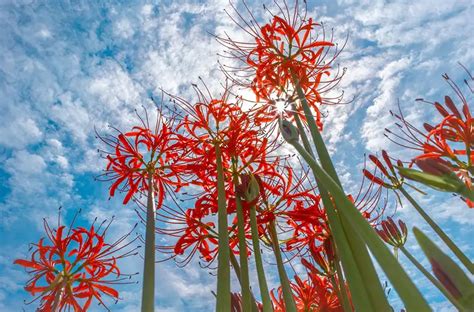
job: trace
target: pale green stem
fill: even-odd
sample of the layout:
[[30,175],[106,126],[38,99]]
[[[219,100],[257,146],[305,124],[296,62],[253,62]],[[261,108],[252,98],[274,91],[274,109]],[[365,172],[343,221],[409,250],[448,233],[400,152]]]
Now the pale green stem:
[[59,291],[57,292],[56,293],[53,303],[51,311],[59,311],[58,307],[61,302],[63,296],[65,291],[64,289],[66,284],[64,283],[66,282],[61,282],[62,286],[61,286]]
[[426,278],[435,286],[437,287],[440,292],[442,292],[445,297],[450,300],[451,303],[457,308],[461,311],[462,311],[462,306],[460,306],[458,301],[448,292],[442,284],[423,267],[411,254],[404,246],[403,246],[399,248],[402,252],[415,266],[419,271],[423,273]]
[[250,311],[252,302],[251,297],[250,285],[249,276],[247,251],[247,247],[245,235],[245,224],[242,206],[241,200],[236,196],[236,208],[238,223],[239,254],[241,277],[242,301],[242,307],[244,311]]
[[215,148],[216,155],[217,177],[218,203],[218,241],[219,245],[218,260],[217,277],[216,312],[228,312],[231,306],[230,271],[229,259],[230,253],[228,246],[229,246],[228,228],[227,216],[226,199],[223,168],[221,156],[221,148],[216,143]]
[[464,266],[468,269],[471,274],[474,274],[474,265],[469,259],[457,246],[449,237],[424,210],[411,196],[403,187],[400,187],[399,190],[412,205],[423,218],[431,227],[438,235],[442,240],[458,258]]
[[141,312],[154,312],[154,299],[155,277],[155,207],[153,181],[153,172],[148,172],[148,192],[147,203],[146,222],[145,245],[145,252],[144,263],[143,278],[142,301]]
[[262,301],[263,308],[263,312],[272,312],[273,310],[272,304],[267,283],[263,266],[263,263],[260,248],[258,228],[256,214],[256,209],[254,204],[250,208],[250,217],[251,233],[253,245],[254,255],[257,272],[259,285]]
[[284,266],[280,248],[275,225],[274,221],[269,223],[269,228],[272,245],[275,255],[281,285],[283,293],[283,297],[285,304],[286,312],[296,312],[296,306],[292,292],[287,274]]
[[317,177],[316,180],[324,207],[325,207],[332,235],[335,239],[337,248],[341,258],[351,294],[352,300],[357,311],[373,311],[367,291],[366,287],[363,282],[363,278],[359,269],[356,263],[348,240],[339,218],[335,210],[333,203],[330,198],[323,183],[321,183]]
[[[351,291],[361,292],[360,297],[354,292],[353,296],[356,309],[366,311],[377,311],[386,310],[390,308],[383,289],[377,274],[365,245],[352,228],[343,218],[341,221],[335,212],[334,217],[330,219],[330,224],[336,222],[341,223],[341,228],[344,236],[337,241],[341,244],[342,240],[346,240],[352,252],[352,260],[346,257],[342,258],[344,268],[348,262],[356,261],[355,267],[359,272],[354,271],[348,272],[349,285],[356,283],[360,286],[350,286]],[[303,91],[297,82],[296,87],[305,115],[315,147],[323,167],[341,188],[341,183],[340,183],[326,147],[318,129],[312,113],[308,105]],[[310,140],[303,138],[306,136],[305,132],[300,130],[300,136],[302,136],[304,142]],[[330,200],[326,200],[325,205],[329,205]],[[319,188],[322,185],[318,184]]]
[[[338,275],[342,297],[338,296],[343,305],[344,311],[352,311],[352,309],[347,294],[347,290],[345,286],[342,272],[337,255],[338,252],[337,245],[343,245],[344,247],[340,246],[339,248],[344,250],[344,254],[347,264],[346,270],[348,270],[353,281],[353,289],[355,300],[362,310],[366,310],[367,308],[368,296],[363,283],[361,283],[362,278],[353,260],[347,240],[347,239],[340,223],[339,217],[336,214],[329,196],[320,182],[316,179],[317,184],[320,190],[320,194],[323,200],[324,205],[330,207],[326,209],[328,215],[328,219],[332,221],[330,226],[331,228],[331,233],[333,233],[333,241],[336,240],[334,236],[335,234],[339,242],[334,244],[337,266],[336,270]],[[313,152],[310,145],[305,129],[298,115],[294,112],[293,116],[295,120],[306,151],[314,158]],[[296,111],[296,107],[292,108]]]
[[375,231],[347,197],[339,186],[325,170],[324,171],[297,141],[290,142],[305,160],[311,168],[315,176],[319,178],[331,194],[336,202],[336,204],[341,215],[353,227],[366,242],[374,256],[377,260],[389,279],[402,300],[409,311],[432,311],[424,298],[395,258],[378,236]]
[[[234,254],[230,248],[230,262],[233,268],[240,285],[241,285],[241,273],[239,264]],[[253,293],[251,293],[252,299],[252,311],[255,312],[259,312],[258,309],[255,297],[254,297]]]
[[[347,289],[344,278],[340,260],[339,259],[338,254],[339,253],[335,252],[335,257],[336,273],[338,278],[339,288],[342,295],[342,300],[343,310],[347,312],[349,311],[353,311],[353,309],[349,300],[347,293]],[[334,248],[336,248],[335,242],[334,244]]]

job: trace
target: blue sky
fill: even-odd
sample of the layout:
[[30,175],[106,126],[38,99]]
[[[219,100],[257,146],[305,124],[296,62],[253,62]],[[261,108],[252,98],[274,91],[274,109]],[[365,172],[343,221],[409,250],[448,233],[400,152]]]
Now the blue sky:
[[[20,1],[4,1],[0,5],[0,223],[0,311],[34,311],[34,306],[23,306],[23,300],[31,298],[22,288],[28,278],[26,272],[12,264],[13,259],[27,256],[28,244],[42,236],[42,217],[55,218],[58,206],[63,206],[70,216],[79,208],[83,209],[81,222],[116,215],[116,221],[111,229],[111,235],[118,235],[121,229],[131,229],[137,220],[132,207],[124,207],[119,199],[108,200],[108,185],[93,180],[104,165],[97,152],[99,144],[94,135],[94,127],[104,130],[110,124],[125,130],[138,121],[132,111],[142,105],[150,107],[148,95],[159,94],[160,89],[191,99],[190,84],[202,77],[216,91],[223,76],[218,71],[216,54],[222,49],[208,33],[228,33],[241,36],[222,9],[230,8],[227,1],[111,1]],[[438,101],[451,92],[440,76],[446,72],[457,81],[463,81],[463,73],[457,61],[474,70],[472,1],[341,1],[310,1],[310,16],[333,29],[339,42],[349,33],[348,45],[339,58],[339,65],[348,69],[342,84],[348,99],[356,98],[347,105],[325,108],[325,136],[347,189],[354,191],[359,182],[364,153],[374,153],[383,148],[398,152],[399,156],[409,160],[410,154],[390,144],[383,135],[383,128],[395,124],[388,111],[396,108],[398,99],[411,121],[419,125],[434,118],[432,109],[413,100],[419,97]],[[214,277],[195,264],[180,269],[171,261],[157,265],[157,311],[212,311]],[[465,207],[459,199],[430,192],[429,196],[418,196],[419,200],[472,259],[474,255],[471,241],[474,211]],[[436,291],[412,267],[406,266],[436,311],[452,311]],[[132,285],[120,288],[122,300],[112,307],[112,311],[139,311],[140,288]],[[407,204],[397,212],[409,225],[426,226]],[[124,271],[137,272],[141,270],[141,260],[131,258],[123,262]],[[408,245],[422,263],[427,264],[411,236]],[[262,5],[250,6],[257,16],[261,16]],[[278,278],[273,272],[270,277],[273,286]],[[393,305],[400,307],[396,296],[392,295]]]

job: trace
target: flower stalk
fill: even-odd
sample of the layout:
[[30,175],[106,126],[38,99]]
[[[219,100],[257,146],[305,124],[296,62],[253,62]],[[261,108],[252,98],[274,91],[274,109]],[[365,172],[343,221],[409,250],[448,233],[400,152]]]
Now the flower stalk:
[[236,207],[238,223],[239,254],[241,274],[242,301],[242,306],[245,311],[251,311],[251,304],[252,300],[251,296],[249,276],[248,261],[248,256],[246,240],[245,233],[245,225],[244,216],[243,212],[241,199],[236,195]]
[[148,192],[147,201],[146,222],[145,245],[145,252],[144,263],[143,278],[142,303],[141,312],[150,312],[154,311],[154,300],[155,278],[155,216],[156,216],[154,195],[153,178],[153,172],[148,171]]
[[288,277],[284,266],[280,248],[277,234],[276,230],[275,221],[271,221],[269,227],[270,237],[275,256],[282,289],[285,306],[287,312],[295,312],[297,311],[295,302],[293,296]]
[[[335,217],[331,218],[329,222],[340,222],[350,249],[347,253],[351,253],[353,258],[356,263],[356,267],[360,272],[359,277],[352,276],[351,281],[358,280],[362,281],[361,285],[356,287],[368,288],[365,292],[370,301],[360,300],[361,304],[365,305],[365,302],[371,302],[373,311],[387,310],[390,307],[386,298],[381,284],[371,260],[370,256],[364,243],[358,236],[355,230],[343,218],[339,220],[336,212]],[[320,160],[322,166],[341,189],[342,187],[324,142],[322,138],[316,122],[307,101],[303,90],[300,85],[299,80],[294,73],[292,77],[308,124],[315,148]],[[345,258],[342,263],[346,263],[351,260]],[[367,306],[362,310],[369,311]],[[357,288],[353,286],[350,290]],[[317,186],[321,187],[320,182]],[[341,239],[338,243],[341,244]],[[326,200],[328,203],[330,200]]]
[[400,187],[400,191],[405,197],[412,205],[423,218],[438,235],[442,240],[456,256],[461,262],[468,270],[472,274],[474,274],[474,265],[469,259],[459,248],[449,237],[441,228],[425,211],[403,187]]
[[219,247],[218,260],[217,277],[216,312],[225,312],[229,310],[231,305],[230,278],[230,267],[229,263],[230,251],[227,247],[229,244],[228,229],[227,214],[224,176],[222,160],[222,153],[220,147],[216,144],[215,146],[217,173],[218,207],[218,237]]
[[366,242],[372,253],[379,263],[404,303],[408,310],[419,311],[432,311],[425,300],[410,278],[402,268],[396,259],[377,235],[374,230],[368,223],[350,200],[346,197],[344,193],[336,183],[325,170],[323,170],[298,142],[290,142],[306,161],[311,168],[315,176],[318,177],[331,193],[334,198],[342,217],[349,221],[352,226],[358,229],[358,232]]
[[253,247],[256,268],[257,272],[260,291],[262,300],[263,310],[262,312],[273,312],[272,305],[268,287],[265,275],[260,247],[258,228],[256,214],[256,208],[254,204],[250,208],[250,220],[251,232]]
[[434,286],[438,288],[438,289],[455,307],[461,311],[462,311],[462,309],[458,302],[445,288],[433,275],[428,272],[404,246],[400,246],[402,247],[398,247],[398,248],[412,263]]

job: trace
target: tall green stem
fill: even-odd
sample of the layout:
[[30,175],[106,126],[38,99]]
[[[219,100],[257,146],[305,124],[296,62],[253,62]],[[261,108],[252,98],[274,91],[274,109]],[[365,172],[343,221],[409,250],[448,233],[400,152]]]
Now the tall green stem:
[[[232,266],[234,269],[234,271],[239,282],[240,285],[241,283],[241,276],[240,267],[238,262],[234,254],[230,248],[230,262]],[[252,301],[252,311],[255,312],[259,312],[256,300],[253,294],[254,293],[251,293]]]
[[144,263],[143,278],[142,303],[141,312],[153,312],[154,310],[155,267],[155,204],[154,197],[153,176],[153,172],[148,172],[148,194],[147,203],[146,222],[145,245],[145,252]]
[[[383,289],[366,247],[363,241],[357,234],[355,230],[350,226],[346,220],[342,219],[336,214],[335,217],[329,220],[330,223],[341,223],[341,228],[345,235],[344,239],[340,237],[337,241],[340,245],[345,239],[352,251],[353,260],[346,257],[341,258],[345,268],[348,262],[355,261],[356,265],[355,268],[361,273],[357,274],[355,270],[351,270],[348,274],[349,286],[358,280],[362,282],[360,286],[350,286],[351,292],[357,288],[358,293],[364,291],[360,287],[365,288],[365,296],[358,299],[353,300],[357,310],[371,311],[372,309],[376,311],[386,310],[390,308]],[[342,187],[331,159],[315,121],[313,115],[305,97],[305,95],[295,75],[293,77],[298,95],[300,99],[315,147],[321,163],[324,169],[338,185],[342,190]],[[369,306],[366,305],[366,295],[368,299]],[[317,186],[321,188],[320,182]],[[305,142],[304,136],[302,141]]]
[[220,147],[216,143],[215,148],[216,155],[217,177],[218,205],[218,238],[219,246],[217,276],[217,287],[216,312],[225,312],[229,311],[231,304],[230,281],[230,269],[229,260],[230,252],[228,246],[229,246],[228,227],[226,202],[225,185],[221,151]]
[[[329,224],[333,236],[334,244],[336,259],[338,279],[340,286],[339,298],[343,305],[344,311],[352,311],[347,294],[347,290],[345,286],[341,267],[339,261],[338,253],[344,253],[343,257],[344,257],[346,265],[346,273],[352,281],[351,285],[352,285],[354,301],[361,310],[367,310],[368,295],[362,282],[362,278],[351,254],[347,239],[340,223],[340,219],[335,212],[332,201],[330,199],[329,195],[322,184],[316,179],[323,202],[326,208],[326,213],[328,214]],[[293,116],[296,122],[305,150],[314,158],[314,155],[312,150],[304,127],[298,114],[294,113]],[[292,110],[296,111],[295,105]]]
[[271,241],[277,263],[278,272],[279,272],[280,281],[283,293],[283,297],[285,304],[286,312],[296,312],[296,306],[292,292],[287,274],[284,266],[280,248],[274,220],[269,225],[269,229],[270,233]]
[[255,261],[258,278],[259,285],[262,301],[263,308],[263,312],[272,312],[273,310],[268,287],[264,271],[262,258],[260,249],[259,236],[257,223],[256,212],[256,208],[254,204],[250,208],[250,218],[251,232],[254,254]]
[[245,224],[242,206],[241,200],[237,195],[236,200],[236,207],[238,226],[239,252],[239,256],[241,272],[242,303],[243,311],[250,311],[252,302],[251,297],[248,264],[248,255],[246,239],[245,234]]
[[447,299],[449,299],[452,304],[461,311],[462,311],[462,307],[461,307],[456,299],[446,290],[442,284],[423,267],[411,254],[403,245],[400,249],[405,256],[412,262],[419,271],[423,273],[426,278],[435,286],[440,290]]
[[331,177],[325,170],[323,170],[298,142],[292,141],[290,142],[306,161],[314,173],[315,177],[319,178],[334,198],[339,211],[341,215],[357,232],[366,242],[372,253],[379,263],[407,308],[407,310],[416,311],[431,311],[429,306],[410,278],[406,273],[392,254],[378,236],[374,230],[344,193],[337,183]]
[[399,190],[412,205],[423,218],[431,227],[438,235],[442,240],[458,258],[464,266],[468,269],[471,274],[474,274],[474,265],[469,259],[457,246],[448,236],[436,223],[411,196],[403,187],[400,187]]
[[[343,271],[341,266],[341,262],[338,255],[338,253],[336,250],[335,255],[335,260],[337,279],[339,285],[340,293],[342,294],[342,298],[343,310],[347,312],[348,311],[353,311],[353,309],[350,302],[348,297],[346,285],[344,280]],[[336,248],[335,244],[334,243],[334,248]]]

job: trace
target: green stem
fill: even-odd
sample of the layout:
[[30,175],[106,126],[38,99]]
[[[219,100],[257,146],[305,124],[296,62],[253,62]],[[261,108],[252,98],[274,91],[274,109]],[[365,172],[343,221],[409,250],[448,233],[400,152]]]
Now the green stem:
[[153,312],[154,310],[155,267],[155,207],[153,181],[153,172],[148,172],[148,194],[147,203],[146,222],[145,245],[145,253],[144,262],[143,279],[142,302],[141,312]]
[[474,265],[469,259],[457,246],[448,236],[436,223],[411,196],[403,187],[400,187],[399,190],[412,205],[417,211],[438,235],[442,240],[458,258],[464,266],[468,269],[471,274],[474,274]]
[[224,175],[223,170],[221,150],[219,146],[216,143],[215,148],[216,155],[217,177],[218,205],[218,238],[219,246],[217,276],[216,312],[228,312],[231,306],[230,269],[229,261],[230,254],[229,247],[228,227]]
[[[361,309],[359,310],[366,310],[370,308],[366,305],[368,302],[368,295],[364,285],[362,282],[362,277],[355,263],[346,237],[339,218],[336,213],[329,195],[322,184],[316,179],[317,184],[325,207],[329,207],[326,210],[329,220],[331,231],[333,237],[336,261],[337,266],[336,271],[338,275],[342,297],[338,296],[343,305],[344,311],[352,311],[351,305],[347,296],[347,290],[344,281],[341,267],[339,261],[338,253],[344,253],[343,257],[345,260],[346,276],[353,282],[348,285],[352,285],[352,288],[355,305]],[[304,127],[297,113],[293,114],[295,120],[306,151],[314,158],[314,155],[312,150]],[[292,108],[296,111],[296,107]]]
[[435,286],[437,287],[440,292],[442,292],[445,297],[450,300],[451,303],[457,308],[461,311],[462,311],[462,306],[460,306],[458,301],[446,290],[442,284],[423,267],[411,254],[404,246],[403,246],[399,248],[402,252],[415,266],[419,271],[423,273],[426,278]]
[[340,292],[342,295],[342,300],[343,310],[347,312],[348,311],[353,311],[352,307],[347,294],[347,290],[344,279],[343,272],[338,254],[339,253],[335,252],[335,260],[337,279],[339,286]]
[[303,145],[307,152],[314,158],[314,154],[311,148],[310,142],[306,134],[306,131],[302,122],[299,116],[296,112],[297,109],[295,104],[294,106],[292,107],[295,112],[293,115],[294,118],[301,137],[302,139]]
[[261,253],[260,249],[259,236],[257,223],[256,212],[256,208],[254,204],[250,208],[250,218],[251,232],[254,254],[255,261],[257,272],[259,285],[262,301],[263,308],[263,312],[272,312],[273,310],[268,287],[265,275]]
[[412,281],[392,254],[378,236],[374,230],[353,204],[347,197],[339,186],[325,170],[324,171],[297,141],[290,142],[305,160],[311,168],[315,176],[320,179],[330,192],[334,199],[341,215],[366,242],[373,255],[377,260],[389,279],[402,300],[409,311],[431,311],[430,307]]
[[241,274],[242,305],[243,311],[250,311],[252,301],[251,296],[248,265],[247,248],[245,233],[245,224],[243,212],[242,205],[240,198],[236,197],[236,207],[238,227],[239,251],[239,255]]
[[[337,227],[340,228],[340,234],[337,240],[338,245],[344,244],[346,250],[345,255],[342,259],[344,267],[351,266],[350,270],[347,274],[351,291],[353,293],[354,303],[357,310],[368,311],[384,311],[390,308],[383,289],[372,261],[363,240],[359,237],[346,220],[340,218],[335,211],[335,206],[332,218],[328,218],[330,224],[338,223]],[[308,104],[303,91],[297,82],[296,86],[310,131],[314,143],[323,168],[325,169],[338,185],[342,188],[341,184],[338,178],[330,157]],[[306,150],[312,156],[310,147],[306,146],[305,142],[309,142],[303,127],[297,123]],[[326,201],[322,195],[324,206],[333,205],[328,195]],[[321,191],[322,184],[317,181],[317,184]],[[355,261],[355,265],[348,264]]]
[[337,248],[344,266],[344,272],[348,282],[354,305],[357,311],[373,311],[366,286],[363,281],[363,278],[355,260],[355,258],[347,237],[338,215],[337,214],[333,203],[323,183],[316,177],[316,182],[318,186],[322,201],[326,211],[331,232],[335,240]]
[[[234,271],[239,282],[240,285],[241,283],[241,273],[239,264],[234,254],[230,248],[229,247],[230,255],[230,262],[232,266],[234,269]],[[253,294],[251,292],[252,300],[252,311],[255,312],[259,312],[257,305],[256,300]]]
[[286,312],[296,312],[296,306],[290,285],[289,281],[283,262],[281,252],[277,235],[276,231],[275,222],[271,221],[269,225],[269,229],[270,233],[271,241],[277,263],[278,272],[279,272],[280,281],[283,293],[283,297],[285,304]]

